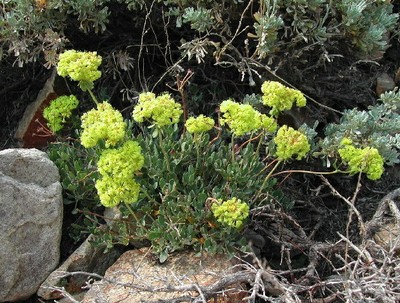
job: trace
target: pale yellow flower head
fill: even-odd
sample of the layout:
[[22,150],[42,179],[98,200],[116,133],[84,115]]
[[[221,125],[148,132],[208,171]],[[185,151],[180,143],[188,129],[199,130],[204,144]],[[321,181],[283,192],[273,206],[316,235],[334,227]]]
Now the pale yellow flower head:
[[98,69],[103,59],[95,52],[82,52],[74,50],[69,50],[59,55],[59,61],[57,67],[57,72],[60,76],[64,77],[68,77],[75,81],[78,81],[80,88],[84,91],[92,89],[94,85],[93,82],[101,77],[101,73]]
[[97,105],[97,109],[93,109],[82,115],[81,120],[82,133],[80,139],[83,146],[87,148],[94,147],[101,140],[105,140],[105,147],[115,146],[119,142],[125,137],[126,129],[127,126],[121,113],[113,108],[108,102],[104,102]]

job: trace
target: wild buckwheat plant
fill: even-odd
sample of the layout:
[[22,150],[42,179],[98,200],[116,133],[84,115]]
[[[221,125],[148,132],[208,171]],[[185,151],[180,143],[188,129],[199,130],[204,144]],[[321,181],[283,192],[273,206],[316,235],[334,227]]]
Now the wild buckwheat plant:
[[93,82],[101,77],[101,73],[98,69],[101,63],[102,59],[96,52],[81,52],[73,50],[69,50],[59,55],[59,61],[57,67],[58,74],[63,77],[68,77],[73,80],[78,82],[80,88],[84,91],[93,89]]
[[376,180],[380,178],[383,173],[384,169],[384,160],[377,149],[372,147],[358,148],[353,145],[350,139],[344,138],[341,143],[341,146],[338,151],[340,156],[347,164],[349,168],[348,169],[349,174],[366,173],[368,178],[372,180]]
[[[295,129],[286,125],[278,126],[276,119],[280,113],[295,106],[306,106],[306,99],[300,91],[286,87],[278,82],[266,81],[262,86],[259,101],[269,115],[256,110],[252,105],[239,103],[231,99],[223,101],[219,106],[216,116],[191,116],[182,124],[182,105],[170,93],[141,92],[132,112],[132,119],[124,120],[122,114],[106,101],[98,102],[92,91],[94,82],[101,76],[97,69],[102,59],[97,54],[68,51],[61,55],[58,67],[59,74],[75,80],[84,91],[89,91],[96,107],[81,116],[80,142],[92,159],[92,170],[98,201],[105,207],[117,207],[122,216],[117,226],[99,229],[97,233],[98,243],[128,243],[132,240],[149,241],[154,252],[164,261],[170,252],[190,247],[198,251],[218,252],[223,251],[229,253],[246,245],[243,235],[256,215],[252,211],[279,198],[278,190],[274,186],[274,172],[283,163],[296,160],[311,161],[311,139],[303,129]],[[357,142],[368,142],[342,136],[334,151],[316,143],[312,154],[322,157],[337,157],[337,167],[332,173],[340,172],[349,174],[364,173],[373,181],[381,177],[385,160],[377,147],[362,146]],[[71,96],[53,102],[47,111],[55,112],[70,108]],[[48,117],[49,125],[55,119]],[[60,123],[53,130],[58,130]]]
[[97,108],[89,111],[82,115],[81,120],[82,121],[81,125],[82,129],[81,136],[81,142],[84,147],[88,148],[96,146],[100,140],[104,142],[105,147],[115,146],[118,143],[125,138],[126,124],[121,113],[113,108],[110,104],[106,102],[97,104]]
[[224,225],[229,226],[236,228],[240,228],[249,215],[249,206],[247,203],[243,202],[239,199],[234,197],[226,201],[218,200],[211,206],[211,210],[217,221]]
[[45,108],[43,112],[43,116],[47,121],[47,123],[51,131],[55,133],[59,131],[63,128],[64,123],[70,118],[74,109],[78,107],[79,103],[78,99],[73,95],[68,96],[61,96],[53,100],[49,106]]

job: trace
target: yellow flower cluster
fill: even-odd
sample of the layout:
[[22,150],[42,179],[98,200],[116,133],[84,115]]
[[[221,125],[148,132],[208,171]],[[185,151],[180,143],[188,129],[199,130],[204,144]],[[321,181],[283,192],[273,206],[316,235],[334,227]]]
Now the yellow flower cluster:
[[352,143],[351,139],[346,138],[342,140],[341,145],[342,146],[338,151],[341,158],[346,162],[349,167],[349,173],[354,174],[362,172],[367,174],[367,177],[372,180],[376,180],[380,178],[384,171],[384,160],[377,149],[370,147],[360,148],[356,148]]
[[263,94],[262,98],[263,104],[272,108],[270,112],[271,116],[277,116],[281,112],[285,110],[290,110],[295,102],[298,107],[302,107],[306,105],[306,99],[302,93],[298,90],[292,89],[285,86],[278,82],[274,81],[265,81],[262,85],[261,89]]
[[101,77],[101,73],[98,69],[102,61],[101,56],[97,55],[97,52],[82,52],[74,50],[69,50],[59,55],[59,61],[57,67],[57,71],[60,76],[65,77],[69,76],[72,80],[80,82],[79,83],[80,88],[84,91],[92,89],[94,85],[93,82]]
[[285,125],[278,130],[278,131],[274,139],[276,146],[276,155],[279,160],[287,160],[296,155],[297,155],[296,159],[299,160],[303,158],[308,153],[311,148],[307,138],[303,133]]
[[159,127],[161,127],[178,123],[183,111],[180,104],[173,99],[170,94],[165,93],[161,95],[157,96],[153,93],[149,92],[139,94],[139,102],[135,107],[132,114],[133,118],[136,122],[144,122],[144,120],[150,120],[150,122]]
[[217,221],[224,225],[236,228],[240,228],[245,220],[249,215],[249,205],[236,198],[231,199],[226,201],[219,200],[211,206],[211,210]]
[[140,186],[134,179],[134,174],[143,167],[144,162],[144,158],[141,153],[141,149],[138,143],[132,140],[125,142],[119,149],[108,149],[103,151],[98,162],[98,170],[102,177],[96,181],[95,187],[96,187],[101,203],[106,207],[113,207],[122,202],[130,204],[136,202],[138,199],[140,190]]
[[206,117],[204,115],[200,115],[196,118],[192,117],[188,118],[185,124],[185,126],[189,133],[199,133],[206,132],[210,130],[214,127],[215,122],[212,118]]
[[132,177],[134,172],[140,170],[143,166],[144,162],[144,158],[141,152],[141,148],[137,142],[130,140],[124,143],[120,148],[116,149],[107,149],[102,152],[97,164],[99,173],[103,176],[107,176],[105,175],[116,177],[127,178]]
[[96,180],[95,186],[97,190],[100,200],[101,204],[107,207],[114,207],[123,202],[130,204],[136,202],[138,199],[140,190],[140,186],[133,178],[129,179],[121,179],[119,178],[115,179],[111,179],[110,177],[107,177]]
[[43,117],[47,120],[47,124],[50,129],[54,132],[61,130],[67,118],[71,116],[73,110],[78,106],[79,102],[77,98],[73,95],[68,96],[61,96],[51,101],[50,105],[44,109],[43,113]]
[[265,130],[270,133],[271,133],[275,132],[278,127],[278,125],[275,119],[264,114],[261,114],[260,116],[261,124],[261,128]]
[[121,113],[113,108],[108,102],[98,103],[97,109],[92,109],[81,116],[81,126],[83,130],[81,134],[81,144],[87,148],[93,147],[101,140],[105,140],[105,147],[114,146],[125,137],[125,131],[127,126],[123,119],[123,117]]
[[247,133],[263,129],[267,130],[269,132],[273,132],[276,130],[277,126],[276,120],[263,114],[262,114],[256,110],[249,104],[240,104],[231,100],[227,100],[222,102],[220,106],[220,110],[222,114],[220,121],[221,125],[227,124],[235,136],[241,136]]

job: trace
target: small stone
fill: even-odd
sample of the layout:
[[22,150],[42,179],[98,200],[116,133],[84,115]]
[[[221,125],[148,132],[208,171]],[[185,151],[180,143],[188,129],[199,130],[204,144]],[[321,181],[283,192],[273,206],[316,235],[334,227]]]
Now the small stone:
[[376,92],[377,96],[379,96],[384,93],[392,90],[395,88],[395,83],[392,77],[391,77],[386,73],[381,73],[383,74],[379,75],[376,81]]
[[400,85],[400,68],[398,68],[395,75],[395,81],[396,85]]

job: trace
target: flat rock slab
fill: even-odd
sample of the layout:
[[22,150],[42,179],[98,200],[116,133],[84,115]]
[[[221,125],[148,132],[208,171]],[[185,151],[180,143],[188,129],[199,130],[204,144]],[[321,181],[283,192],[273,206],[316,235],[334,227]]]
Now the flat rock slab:
[[[123,303],[160,302],[190,302],[199,294],[194,289],[187,290],[187,286],[198,284],[201,288],[213,285],[228,275],[234,273],[231,260],[226,255],[205,255],[198,257],[192,251],[180,252],[172,255],[161,265],[156,258],[152,258],[148,248],[126,251],[107,271],[103,280],[94,283],[81,303],[93,303],[97,302],[108,303],[118,302]],[[230,303],[239,303],[248,293],[242,289],[241,285],[236,285],[229,286],[229,290],[217,294],[207,302]]]
[[0,284],[0,302],[15,301],[26,299],[35,293],[43,281],[58,264],[60,253],[60,244],[62,228],[62,189],[59,180],[58,169],[45,153],[36,149],[7,149],[0,152]]

